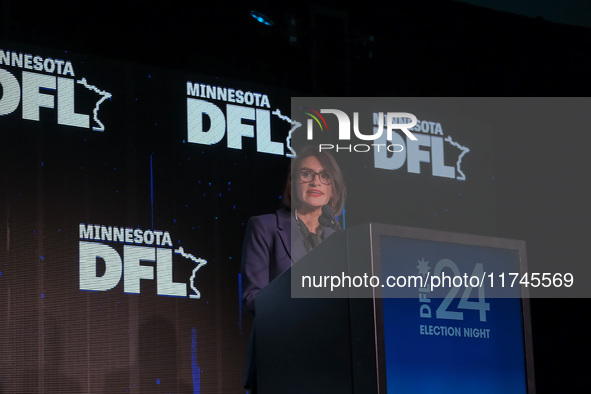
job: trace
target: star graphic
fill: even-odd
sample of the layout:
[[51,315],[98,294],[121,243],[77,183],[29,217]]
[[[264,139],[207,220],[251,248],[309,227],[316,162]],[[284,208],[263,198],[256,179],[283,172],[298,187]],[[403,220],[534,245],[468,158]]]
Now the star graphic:
[[429,264],[428,266],[428,261],[424,260],[424,258],[420,259],[422,260],[418,260],[418,265],[415,267],[418,269],[419,273],[419,275],[426,275],[430,269]]

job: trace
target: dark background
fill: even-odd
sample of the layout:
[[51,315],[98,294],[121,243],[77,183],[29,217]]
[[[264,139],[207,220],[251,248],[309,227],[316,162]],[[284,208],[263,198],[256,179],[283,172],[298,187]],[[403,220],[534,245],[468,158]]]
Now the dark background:
[[[59,2],[35,3],[2,1],[1,39],[90,55],[164,67],[185,72],[224,77],[296,92],[305,96],[588,96],[591,79],[591,37],[589,28],[557,24],[538,18],[515,15],[455,2],[454,1],[398,1],[381,4],[371,1],[353,3],[333,1],[256,3],[219,1],[214,4],[198,2]],[[535,130],[526,130],[520,135],[499,135],[494,137],[511,141],[495,158],[497,182],[496,209],[501,213],[496,234],[484,234],[520,239],[535,237],[552,246],[543,258],[556,260],[557,270],[562,259],[577,260],[586,265],[589,256],[565,252],[562,244],[588,242],[589,196],[587,150],[590,140],[585,125],[557,130],[553,135],[538,135]],[[587,300],[538,300],[531,301],[537,388],[539,393],[585,392],[589,345],[583,317],[589,304]],[[248,16],[249,8],[258,8],[274,19],[275,25],[270,27],[259,24]],[[521,166],[518,172],[506,157],[517,158]],[[528,252],[529,260],[541,257]]]

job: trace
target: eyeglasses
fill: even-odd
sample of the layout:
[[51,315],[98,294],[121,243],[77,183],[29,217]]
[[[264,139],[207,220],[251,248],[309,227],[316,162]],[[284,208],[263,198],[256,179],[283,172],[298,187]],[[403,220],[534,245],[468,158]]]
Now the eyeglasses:
[[299,170],[299,180],[304,183],[309,183],[313,181],[318,174],[320,182],[325,185],[332,185],[332,180],[331,176],[328,172],[324,171],[320,172],[316,172],[312,170],[307,169]]

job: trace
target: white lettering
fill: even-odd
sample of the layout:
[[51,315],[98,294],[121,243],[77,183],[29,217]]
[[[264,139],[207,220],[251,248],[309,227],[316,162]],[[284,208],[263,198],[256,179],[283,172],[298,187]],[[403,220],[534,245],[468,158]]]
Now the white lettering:
[[2,96],[0,100],[0,115],[7,115],[15,111],[20,103],[21,93],[19,84],[16,78],[9,72],[0,68],[0,86],[2,89]]
[[133,246],[125,245],[123,249],[124,279],[124,292],[129,293],[140,294],[140,280],[145,279],[154,280],[154,269],[152,266],[142,265],[140,261],[150,261],[155,262],[156,256],[155,248],[149,247]]
[[173,282],[172,273],[172,250],[170,249],[157,248],[157,291],[158,295],[187,297],[187,287],[185,283],[179,283]]
[[253,108],[233,105],[227,105],[227,125],[228,133],[227,144],[229,148],[238,149],[242,149],[242,137],[249,137],[254,138],[254,127],[249,124],[243,124],[242,119],[254,121],[255,119],[255,111]]
[[[223,113],[216,105],[202,100],[187,98],[188,118],[188,142],[210,145],[218,143],[223,137],[225,133],[225,119]],[[209,129],[205,131],[204,124],[204,116],[208,117],[210,125]]]
[[58,105],[57,118],[58,124],[83,128],[90,128],[90,118],[88,115],[75,113],[74,106],[74,80],[68,78],[58,77],[57,92],[57,101]]
[[55,96],[46,94],[40,92],[40,88],[52,90],[56,90],[56,77],[46,75],[23,71],[22,76],[22,101],[23,119],[39,121],[40,108],[55,108],[54,97]]
[[[112,289],[118,284],[122,275],[122,269],[121,258],[115,249],[107,245],[93,242],[79,241],[79,248],[80,279],[79,280],[80,290],[105,291]],[[97,276],[97,269],[98,259],[103,259],[105,266],[105,273],[101,276]]]

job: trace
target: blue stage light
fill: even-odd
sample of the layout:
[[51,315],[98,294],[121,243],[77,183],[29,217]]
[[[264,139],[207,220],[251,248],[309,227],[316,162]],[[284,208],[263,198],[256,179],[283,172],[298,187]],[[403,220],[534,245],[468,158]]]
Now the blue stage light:
[[274,23],[270,18],[263,14],[257,11],[251,10],[250,13],[253,18],[259,22],[265,25],[270,26],[274,25]]

